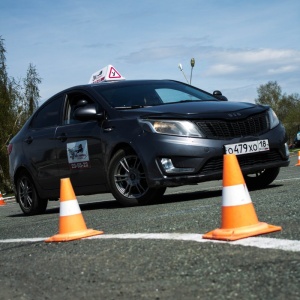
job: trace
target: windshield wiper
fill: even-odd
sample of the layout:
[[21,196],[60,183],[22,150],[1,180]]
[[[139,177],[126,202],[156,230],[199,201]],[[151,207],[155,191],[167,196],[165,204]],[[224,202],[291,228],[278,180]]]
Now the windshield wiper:
[[199,99],[195,100],[192,100],[188,99],[190,100],[183,100],[171,102],[166,102],[162,104],[172,104],[181,103],[190,102],[194,102],[203,101]]
[[114,107],[116,109],[132,109],[143,108],[146,106],[142,105],[131,105],[133,106],[128,106]]
[[134,109],[137,108],[143,108],[146,106],[144,105],[133,105],[130,107]]
[[200,100],[194,100],[188,99],[190,100],[182,100],[178,101],[178,103],[191,102],[198,101]]

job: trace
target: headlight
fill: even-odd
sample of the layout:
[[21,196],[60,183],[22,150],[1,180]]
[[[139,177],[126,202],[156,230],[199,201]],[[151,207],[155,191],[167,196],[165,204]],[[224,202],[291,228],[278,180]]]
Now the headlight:
[[139,122],[148,124],[153,132],[161,134],[174,135],[190,137],[202,137],[202,135],[195,124],[189,121],[179,121],[159,120],[142,120]]
[[270,124],[270,129],[272,129],[278,125],[279,124],[279,120],[275,112],[270,108],[268,111],[269,120]]

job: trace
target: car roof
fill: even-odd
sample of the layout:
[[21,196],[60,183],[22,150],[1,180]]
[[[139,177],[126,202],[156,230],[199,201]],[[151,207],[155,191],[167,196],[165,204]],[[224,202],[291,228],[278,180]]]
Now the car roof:
[[[77,86],[78,87],[83,87],[87,88],[88,87],[101,86],[106,87],[112,85],[112,84],[116,86],[121,86],[136,85],[153,83],[162,82],[175,82],[185,84],[183,83],[178,81],[167,79],[141,79],[137,80],[119,80],[115,81],[103,82],[92,84],[87,84],[79,86]],[[75,88],[77,87],[75,86],[76,87],[72,87]]]
[[[160,83],[158,82],[165,83],[170,82],[177,83],[185,85],[187,85],[186,83],[179,81],[168,79],[146,79],[130,80],[126,80],[104,81],[98,83],[86,84],[78,85],[70,87],[59,92],[53,95],[49,98],[47,100],[51,99],[62,93],[68,93],[73,91],[77,89],[85,90],[87,91],[93,89],[93,87],[101,87],[105,88],[112,85],[116,87],[132,86],[139,85],[155,83]],[[199,89],[198,87],[192,86],[194,88]]]

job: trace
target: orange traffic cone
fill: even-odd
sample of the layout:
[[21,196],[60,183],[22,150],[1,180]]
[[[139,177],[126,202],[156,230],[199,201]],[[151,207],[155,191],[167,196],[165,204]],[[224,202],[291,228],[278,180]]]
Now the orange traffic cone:
[[6,203],[3,198],[1,191],[0,194],[0,206],[2,206],[6,205]]
[[223,171],[223,179],[222,202],[222,220],[221,228],[216,229],[203,235],[203,238],[207,239],[211,239],[231,241],[262,234],[281,230],[282,228],[278,226],[274,226],[263,222],[259,222],[246,185],[237,159],[235,154],[224,154]]
[[296,166],[300,166],[300,151],[298,151],[298,163],[294,165]]
[[83,238],[101,234],[104,232],[91,229],[87,229],[86,225],[84,220],[77,200],[72,186],[69,178],[61,178],[60,195],[60,210],[59,229],[59,233],[45,240],[45,242],[58,242],[69,241]]

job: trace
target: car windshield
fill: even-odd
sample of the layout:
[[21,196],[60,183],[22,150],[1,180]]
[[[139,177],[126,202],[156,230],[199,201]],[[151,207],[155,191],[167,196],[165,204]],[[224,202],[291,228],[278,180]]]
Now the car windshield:
[[118,108],[135,108],[149,106],[161,105],[173,103],[196,101],[217,101],[217,99],[211,95],[194,87],[176,82],[156,81],[158,82],[140,83],[133,84],[131,83],[122,85],[112,84],[106,86],[96,85],[94,87],[99,94],[113,107]]

